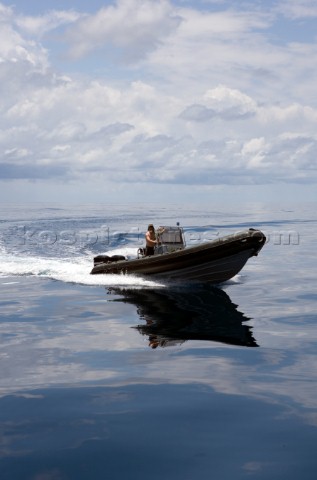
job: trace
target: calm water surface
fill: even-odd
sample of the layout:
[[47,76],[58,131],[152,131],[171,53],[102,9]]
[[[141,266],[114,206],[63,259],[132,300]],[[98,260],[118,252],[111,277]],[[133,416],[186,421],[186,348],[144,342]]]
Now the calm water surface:
[[[317,316],[316,205],[257,205],[232,208],[217,206],[209,208],[152,205],[145,213],[141,205],[79,205],[73,207],[43,204],[30,206],[8,205],[1,207],[0,228],[0,480],[163,479],[171,480],[226,479],[315,480],[317,473]],[[142,242],[147,223],[174,225],[178,220],[184,228],[187,244],[194,244],[251,227],[262,228],[269,240],[257,258],[251,259],[239,275],[219,288],[202,285],[169,283],[130,276],[90,276],[93,256],[99,253],[121,253],[133,257]]]

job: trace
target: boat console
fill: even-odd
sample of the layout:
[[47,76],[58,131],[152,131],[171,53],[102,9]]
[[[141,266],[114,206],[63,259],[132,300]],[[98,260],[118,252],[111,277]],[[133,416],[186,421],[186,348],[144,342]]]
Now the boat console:
[[183,230],[180,226],[173,227],[169,226],[160,226],[156,232],[158,243],[157,247],[155,249],[155,254],[170,253],[178,250],[182,250],[186,246],[185,241]]

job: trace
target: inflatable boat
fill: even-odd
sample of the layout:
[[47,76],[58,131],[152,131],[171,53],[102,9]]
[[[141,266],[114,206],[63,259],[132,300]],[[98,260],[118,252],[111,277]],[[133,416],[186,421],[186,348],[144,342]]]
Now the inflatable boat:
[[94,266],[90,274],[130,274],[151,277],[158,277],[172,279],[181,279],[187,281],[207,282],[213,284],[217,284],[227,281],[239,273],[249,259],[259,253],[266,241],[265,235],[259,230],[251,228],[191,247],[186,247],[183,229],[179,226],[174,227],[162,226],[157,229],[158,244],[153,255],[145,256],[145,249],[138,249],[137,258],[129,259],[118,255],[111,257],[104,255],[99,255],[94,258]]

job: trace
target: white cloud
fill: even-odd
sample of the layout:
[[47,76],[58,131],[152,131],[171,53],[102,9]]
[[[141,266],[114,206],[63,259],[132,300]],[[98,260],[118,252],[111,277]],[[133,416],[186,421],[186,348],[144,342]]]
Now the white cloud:
[[2,19],[0,31],[0,65],[3,69],[5,61],[15,65],[19,62],[24,62],[32,65],[33,66],[39,66],[46,62],[45,51],[42,46],[37,44],[33,41],[25,38],[17,31],[11,23],[9,18],[5,23]]
[[310,18],[317,18],[317,6],[315,0],[281,0],[277,5],[276,9],[287,17],[293,20],[297,19]]
[[20,15],[16,18],[15,23],[21,30],[30,35],[41,36],[52,30],[53,30],[61,26],[70,24],[75,22],[79,20],[83,15],[74,11],[55,11],[53,10],[43,15],[35,16],[24,16]]
[[12,15],[12,8],[8,7],[1,3],[0,4],[0,21],[8,20]]
[[68,30],[66,39],[69,43],[69,53],[72,58],[80,58],[95,50],[117,49],[121,53],[125,60],[130,62],[144,57],[150,51],[156,48],[158,44],[177,28],[181,19],[176,15],[169,2],[165,0],[118,0],[117,4],[103,8],[93,15],[88,15],[80,20],[77,24]]
[[[58,11],[27,18],[0,3],[0,178],[37,178],[91,180],[103,178],[114,183],[123,181],[206,185],[227,184],[253,184],[279,182],[315,182],[317,178],[315,163],[316,145],[317,101],[314,96],[317,69],[312,59],[316,54],[316,45],[290,42],[283,46],[271,44],[269,31],[274,15],[242,10],[238,15],[231,9],[216,12],[200,11],[194,8],[179,8],[167,1],[122,0],[93,14]],[[68,42],[65,48],[75,58],[83,57],[61,73],[52,63],[56,58],[51,51],[55,36],[50,37],[50,49],[45,42],[45,32],[56,29],[71,22],[64,40]],[[114,47],[136,64],[120,68],[108,57],[107,69],[115,75],[90,73],[91,59],[85,69],[85,55],[99,49],[104,51]]]
[[205,122],[217,117],[224,120],[232,120],[245,119],[256,114],[257,107],[256,102],[248,96],[237,90],[229,88],[223,85],[221,85],[213,89],[207,91],[204,95],[202,99],[203,104],[198,103],[187,107],[181,114],[182,119],[200,122]]

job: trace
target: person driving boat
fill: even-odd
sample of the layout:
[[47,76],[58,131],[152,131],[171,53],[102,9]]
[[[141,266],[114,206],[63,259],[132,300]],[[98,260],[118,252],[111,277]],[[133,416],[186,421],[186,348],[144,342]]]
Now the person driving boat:
[[154,255],[154,251],[155,247],[157,244],[157,242],[155,230],[153,224],[149,224],[148,227],[148,229],[145,235],[146,244],[145,255],[148,256]]

